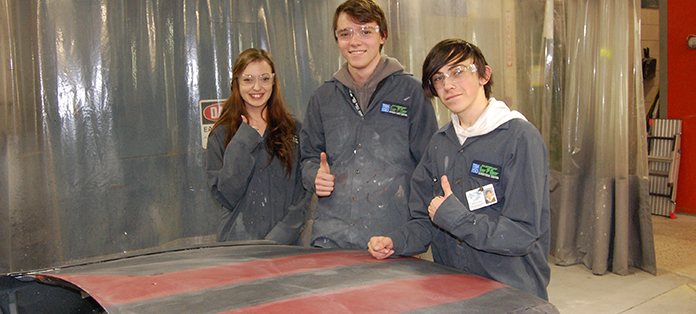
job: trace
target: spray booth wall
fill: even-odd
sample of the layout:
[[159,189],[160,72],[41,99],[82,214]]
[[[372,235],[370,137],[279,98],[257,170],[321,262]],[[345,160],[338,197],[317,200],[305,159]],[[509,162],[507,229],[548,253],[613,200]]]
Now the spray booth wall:
[[[301,119],[312,92],[343,64],[332,33],[333,12],[342,1],[332,0],[188,0],[96,1],[0,0],[0,199],[0,273],[24,271],[107,257],[116,257],[148,249],[212,243],[221,207],[211,198],[206,181],[199,101],[228,98],[234,58],[248,47],[264,48],[273,54],[284,95],[294,114]],[[552,168],[561,169],[561,90],[566,60],[558,55],[560,44],[554,44],[554,32],[565,28],[564,2],[529,0],[377,0],[388,16],[389,36],[382,52],[399,60],[407,70],[420,78],[422,62],[430,48],[445,37],[461,37],[480,46],[494,71],[493,95],[521,112],[540,129],[549,146]],[[434,103],[440,124],[450,121],[449,113],[440,103]]]

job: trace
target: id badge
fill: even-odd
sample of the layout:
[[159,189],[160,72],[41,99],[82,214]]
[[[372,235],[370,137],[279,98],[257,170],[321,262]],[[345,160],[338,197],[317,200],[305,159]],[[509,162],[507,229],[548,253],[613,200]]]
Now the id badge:
[[466,196],[470,211],[474,211],[484,207],[492,205],[497,203],[497,197],[495,193],[495,190],[492,184],[486,185],[466,192]]

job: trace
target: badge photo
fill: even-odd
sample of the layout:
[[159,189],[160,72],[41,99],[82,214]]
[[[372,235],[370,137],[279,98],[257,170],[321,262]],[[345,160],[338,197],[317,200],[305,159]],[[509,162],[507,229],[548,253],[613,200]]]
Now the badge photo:
[[490,206],[497,203],[497,197],[495,193],[495,190],[492,184],[490,184],[465,192],[470,211],[474,211],[484,207]]

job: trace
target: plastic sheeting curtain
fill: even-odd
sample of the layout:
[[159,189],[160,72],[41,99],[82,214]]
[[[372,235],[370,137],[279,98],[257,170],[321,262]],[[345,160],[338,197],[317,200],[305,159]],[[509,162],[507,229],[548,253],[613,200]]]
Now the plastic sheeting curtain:
[[[220,209],[207,190],[204,171],[205,153],[202,147],[199,100],[227,98],[234,58],[247,47],[268,49],[274,57],[285,98],[300,119],[312,91],[333,74],[343,62],[331,32],[333,11],[341,1],[309,0],[278,1],[266,0],[90,1],[0,0],[0,209],[0,273],[56,266],[83,260],[124,255],[133,251],[212,242]],[[634,51],[619,47],[612,48],[612,58],[600,59],[601,46],[589,45],[579,52],[570,48],[599,40],[600,30],[586,36],[577,30],[595,27],[596,20],[580,19],[571,9],[583,9],[579,2],[524,0],[491,0],[411,1],[379,0],[389,19],[389,36],[383,52],[400,60],[407,70],[420,77],[422,60],[433,45],[445,37],[461,37],[480,46],[494,70],[493,95],[524,113],[538,127],[549,144],[551,163],[558,177],[556,191],[564,191],[563,205],[554,210],[555,253],[574,258],[558,259],[568,264],[582,261],[566,249],[574,245],[569,239],[591,244],[583,249],[590,250],[597,245],[586,237],[585,225],[568,223],[593,207],[570,208],[572,193],[583,192],[608,199],[616,186],[625,186],[611,173],[585,166],[616,155],[635,161],[640,136],[628,113],[643,110],[633,97],[640,85],[630,73]],[[633,35],[636,31],[635,7],[622,10],[627,20],[612,20],[603,10],[583,11],[592,19],[603,16]],[[618,142],[594,143],[607,136],[598,127],[608,127],[601,113],[611,113],[613,139],[627,141],[633,149],[612,154],[606,151]],[[450,120],[446,107],[435,103],[441,125]],[[629,187],[642,187],[643,177],[633,171],[620,179],[637,177]],[[597,54],[597,63],[587,63],[578,56]],[[599,183],[613,184],[611,189],[595,192]],[[590,75],[611,70],[602,81]],[[606,44],[619,45],[610,38],[601,38]]]
[[655,274],[656,268],[651,216],[648,201],[648,179],[646,130],[644,114],[640,37],[639,1],[619,1],[609,0],[591,1],[566,1],[562,10],[566,17],[566,51],[567,67],[565,72],[563,111],[561,168],[553,172],[556,183],[552,204],[554,241],[552,250],[557,264],[564,265],[583,263],[596,274],[603,274],[608,271],[624,275],[629,273],[629,267],[634,266]]
[[136,250],[210,241],[217,224],[219,206],[211,197],[206,185],[198,103],[201,99],[218,99],[228,97],[233,61],[240,51],[253,46],[270,50],[276,57],[287,100],[299,111],[315,87],[337,67],[337,59],[330,49],[334,44],[328,14],[337,5],[324,1],[113,1],[24,1],[0,0],[1,66],[2,71],[0,129],[0,272],[17,271],[53,266],[95,257],[127,254]]

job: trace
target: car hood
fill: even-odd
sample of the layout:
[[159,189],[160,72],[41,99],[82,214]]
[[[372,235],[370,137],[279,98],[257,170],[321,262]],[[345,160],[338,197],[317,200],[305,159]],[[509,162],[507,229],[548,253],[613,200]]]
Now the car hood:
[[536,297],[494,281],[417,258],[392,258],[385,260],[375,260],[366,251],[344,250],[330,250],[295,246],[251,244],[247,245],[226,245],[169,251],[43,271],[32,275],[37,284],[80,292],[83,297],[92,298],[108,313],[261,313],[277,312],[320,313],[398,313],[412,311],[427,313],[455,312],[460,313],[491,312],[558,313],[553,305]]

